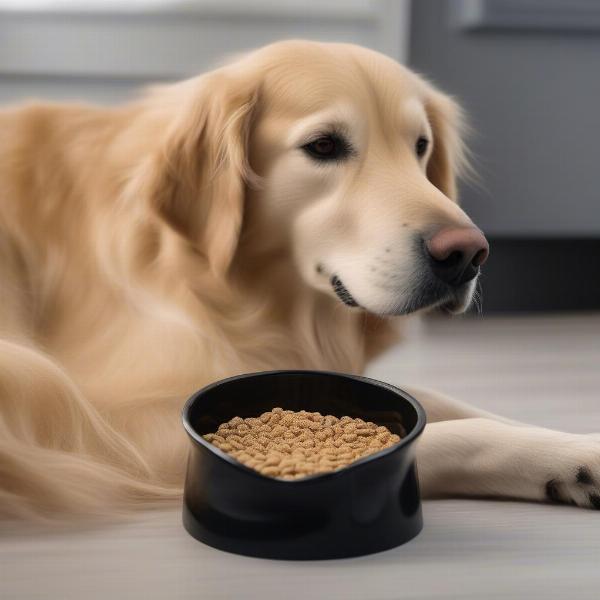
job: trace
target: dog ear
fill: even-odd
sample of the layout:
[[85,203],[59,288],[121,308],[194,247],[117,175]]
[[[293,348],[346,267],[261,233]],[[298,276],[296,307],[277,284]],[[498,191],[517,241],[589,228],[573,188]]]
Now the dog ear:
[[220,70],[171,87],[168,105],[174,116],[157,150],[151,156],[144,166],[144,193],[152,212],[193,245],[195,249],[206,257],[210,270],[216,275],[225,275],[234,257],[241,230],[246,185],[253,176],[247,158],[247,145],[252,115],[257,102],[257,85],[253,82],[243,82],[224,70]]
[[462,140],[466,127],[462,112],[458,104],[449,97],[435,90],[430,90],[429,98],[426,102],[426,109],[429,121],[433,134],[433,150],[427,166],[427,176],[430,181],[447,196],[453,200],[457,200],[457,178],[470,170],[466,149]]

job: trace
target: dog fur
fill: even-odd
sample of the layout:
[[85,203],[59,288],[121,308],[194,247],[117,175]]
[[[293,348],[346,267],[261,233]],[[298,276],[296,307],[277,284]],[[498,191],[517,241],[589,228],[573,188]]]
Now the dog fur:
[[[472,224],[456,203],[456,177],[464,163],[460,111],[455,103],[419,77],[380,54],[354,46],[297,41],[273,44],[199,77],[151,90],[139,100],[115,108],[38,102],[4,109],[0,117],[0,514],[21,518],[111,514],[180,498],[187,448],[179,416],[184,399],[194,390],[214,380],[237,373],[282,368],[311,368],[360,373],[368,361],[395,341],[403,314],[444,302],[457,313],[469,306],[474,281],[457,296],[415,306],[413,284],[422,269],[413,241],[438,226]],[[597,438],[553,432],[513,423],[429,391],[411,390],[426,408],[429,424],[419,445],[418,462],[424,496],[478,495],[557,500],[599,507],[600,456]],[[304,131],[325,122],[350,130],[360,154],[351,165],[316,166],[297,148]],[[361,308],[343,307],[331,286],[331,276],[340,272]],[[413,155],[414,139],[422,133],[432,142],[422,161]]]

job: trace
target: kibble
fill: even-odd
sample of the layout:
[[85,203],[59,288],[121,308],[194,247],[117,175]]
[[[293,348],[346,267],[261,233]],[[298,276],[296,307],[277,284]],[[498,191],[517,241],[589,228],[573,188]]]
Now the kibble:
[[387,427],[348,416],[338,418],[331,415],[324,416],[317,412],[283,410],[278,407],[262,414],[258,417],[242,418],[237,416],[219,426],[216,432],[203,435],[206,440],[248,466],[267,476],[285,479],[295,479],[340,469],[361,458],[392,446],[400,441],[400,436],[391,433]]

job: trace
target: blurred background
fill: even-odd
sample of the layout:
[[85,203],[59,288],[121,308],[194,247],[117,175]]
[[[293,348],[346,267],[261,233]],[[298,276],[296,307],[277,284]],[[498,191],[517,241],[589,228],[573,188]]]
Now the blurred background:
[[147,83],[183,78],[210,68],[227,54],[253,48],[278,39],[295,37],[353,42],[378,49],[421,72],[462,102],[473,129],[470,143],[481,182],[462,188],[462,204],[492,241],[492,252],[482,279],[484,312],[591,310],[600,307],[600,199],[597,185],[600,79],[600,1],[591,0],[359,0],[0,0],[0,103],[32,98],[77,99],[109,103],[128,99]]
[[[421,72],[463,103],[473,130],[470,143],[480,183],[462,186],[462,204],[491,240],[491,255],[482,275],[483,313],[470,318],[428,318],[407,332],[410,342],[397,346],[369,367],[368,375],[399,385],[420,384],[517,420],[574,433],[600,432],[600,311],[600,268],[600,201],[597,182],[600,165],[600,0],[226,0],[0,0],[0,104],[33,98],[114,103],[130,98],[148,83],[180,79],[209,69],[226,55],[287,37],[353,42],[379,50]],[[437,500],[424,503],[426,529],[414,542],[392,551],[358,560],[297,564],[252,560],[217,552],[192,540],[181,528],[180,509],[144,514],[116,527],[41,535],[36,526],[27,532],[0,527],[0,598],[133,598],[300,598],[545,598],[598,598],[598,515],[575,508],[470,500]]]

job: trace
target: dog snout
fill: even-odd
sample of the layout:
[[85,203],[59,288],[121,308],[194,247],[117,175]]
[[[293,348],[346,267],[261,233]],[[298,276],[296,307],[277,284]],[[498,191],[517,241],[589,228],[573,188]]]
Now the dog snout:
[[489,245],[482,232],[476,227],[447,227],[439,230],[426,240],[425,244],[430,260],[432,269],[436,277],[448,284],[458,286],[471,280],[478,275],[479,267],[487,260],[489,252]]

